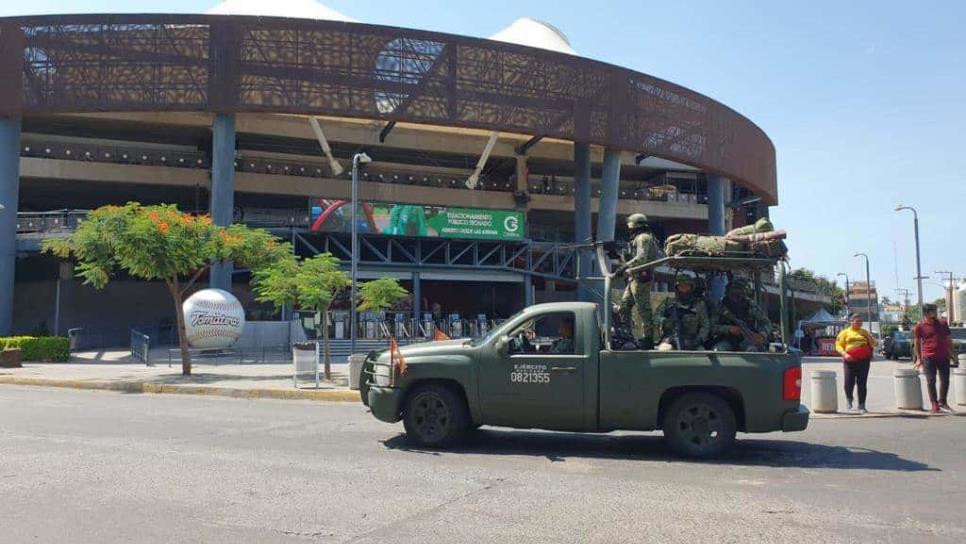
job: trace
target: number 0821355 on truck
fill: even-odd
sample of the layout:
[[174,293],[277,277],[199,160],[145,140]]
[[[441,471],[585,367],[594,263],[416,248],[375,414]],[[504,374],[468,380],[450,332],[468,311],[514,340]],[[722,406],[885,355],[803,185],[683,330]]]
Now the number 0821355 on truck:
[[[713,457],[733,446],[737,432],[754,433],[804,431],[808,425],[809,411],[801,402],[801,354],[779,340],[760,352],[623,350],[611,325],[610,301],[606,294],[603,304],[572,302],[541,304],[525,308],[482,337],[416,344],[399,348],[405,366],[403,370],[390,350],[368,354],[360,378],[362,400],[378,420],[393,423],[403,420],[408,439],[420,446],[442,448],[454,444],[469,430],[483,425],[579,432],[604,433],[617,430],[662,431],[670,447],[679,454],[692,457]],[[753,277],[779,266],[779,281],[784,284],[784,262],[752,258],[666,257],[640,267],[710,272],[744,273]],[[569,343],[542,346],[542,332],[568,329]],[[596,279],[605,283],[604,293],[610,294],[611,274]]]

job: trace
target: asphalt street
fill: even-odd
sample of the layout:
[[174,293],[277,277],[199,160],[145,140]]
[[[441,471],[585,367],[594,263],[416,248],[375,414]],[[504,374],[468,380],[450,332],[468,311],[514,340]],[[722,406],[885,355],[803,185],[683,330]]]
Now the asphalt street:
[[587,435],[484,428],[457,451],[436,452],[408,448],[399,425],[379,423],[357,404],[130,394],[0,386],[0,541],[5,542],[494,542],[508,543],[621,542],[966,542],[966,417],[817,419],[804,434],[740,435],[739,447],[727,458],[712,462],[689,462],[670,457],[658,433]]

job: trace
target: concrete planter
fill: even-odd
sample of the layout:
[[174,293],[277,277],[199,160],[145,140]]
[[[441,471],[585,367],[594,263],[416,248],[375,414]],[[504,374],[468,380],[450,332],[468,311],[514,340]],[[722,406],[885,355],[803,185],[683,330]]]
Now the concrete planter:
[[895,369],[894,376],[895,392],[897,408],[905,410],[922,410],[923,406],[923,399],[919,371],[915,369]]

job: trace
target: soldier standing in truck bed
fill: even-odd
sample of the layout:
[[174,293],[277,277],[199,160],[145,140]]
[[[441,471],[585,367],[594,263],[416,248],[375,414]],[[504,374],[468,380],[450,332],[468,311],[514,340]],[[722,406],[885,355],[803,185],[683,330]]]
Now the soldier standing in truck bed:
[[702,350],[708,337],[710,325],[705,303],[703,299],[698,298],[695,291],[695,279],[685,274],[678,274],[675,279],[675,296],[664,300],[655,313],[654,322],[654,327],[663,343],[668,342],[678,350]]
[[628,216],[627,225],[631,237],[628,250],[622,254],[622,263],[615,271],[616,275],[627,274],[627,284],[618,308],[619,317],[623,323],[632,323],[632,310],[635,309],[643,328],[641,343],[641,349],[650,349],[653,345],[652,313],[650,299],[652,276],[650,271],[626,272],[631,268],[656,260],[659,256],[659,249],[656,241],[650,230],[647,217],[639,212]]
[[715,351],[765,351],[767,339],[772,332],[772,325],[767,316],[755,302],[748,297],[746,281],[739,279],[735,279],[728,283],[725,296],[717,307],[712,317],[712,332],[716,337],[716,343],[714,347]]

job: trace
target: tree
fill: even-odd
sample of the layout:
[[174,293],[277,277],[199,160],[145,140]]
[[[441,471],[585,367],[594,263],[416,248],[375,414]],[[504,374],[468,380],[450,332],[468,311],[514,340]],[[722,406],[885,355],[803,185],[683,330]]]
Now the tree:
[[313,309],[320,314],[321,318],[317,335],[323,338],[324,354],[324,371],[326,380],[331,379],[331,359],[328,332],[328,311],[333,301],[352,284],[348,274],[341,269],[339,259],[329,253],[323,253],[308,259],[299,261],[293,256],[280,262],[275,266],[263,269],[254,274],[252,285],[257,295],[256,300],[271,303],[277,308],[287,305]]
[[363,284],[359,287],[360,303],[357,310],[364,311],[386,311],[406,298],[409,294],[407,290],[401,286],[396,278],[384,277]]
[[[257,295],[256,300],[271,303],[277,308],[288,305],[297,306],[319,312],[321,316],[318,334],[324,341],[324,372],[326,380],[331,379],[331,357],[328,332],[328,311],[336,298],[351,286],[351,277],[341,269],[340,260],[328,252],[300,261],[293,256],[254,273],[253,288]],[[408,295],[395,278],[381,278],[360,285],[360,310],[386,309],[397,303]]]
[[96,289],[103,289],[119,270],[139,279],[164,282],[174,302],[183,375],[191,375],[191,358],[186,337],[183,304],[184,297],[202,275],[217,261],[233,261],[241,266],[257,270],[291,254],[290,246],[264,231],[240,225],[225,227],[213,226],[210,216],[181,213],[174,205],[146,206],[134,202],[121,206],[105,206],[92,211],[69,238],[44,240],[43,250],[64,259],[73,258],[77,260],[77,275]]
[[788,276],[796,280],[813,285],[817,291],[829,297],[831,301],[826,306],[827,310],[834,315],[839,313],[845,306],[847,295],[844,290],[837,285],[837,283],[807,268],[799,268],[789,272]]

